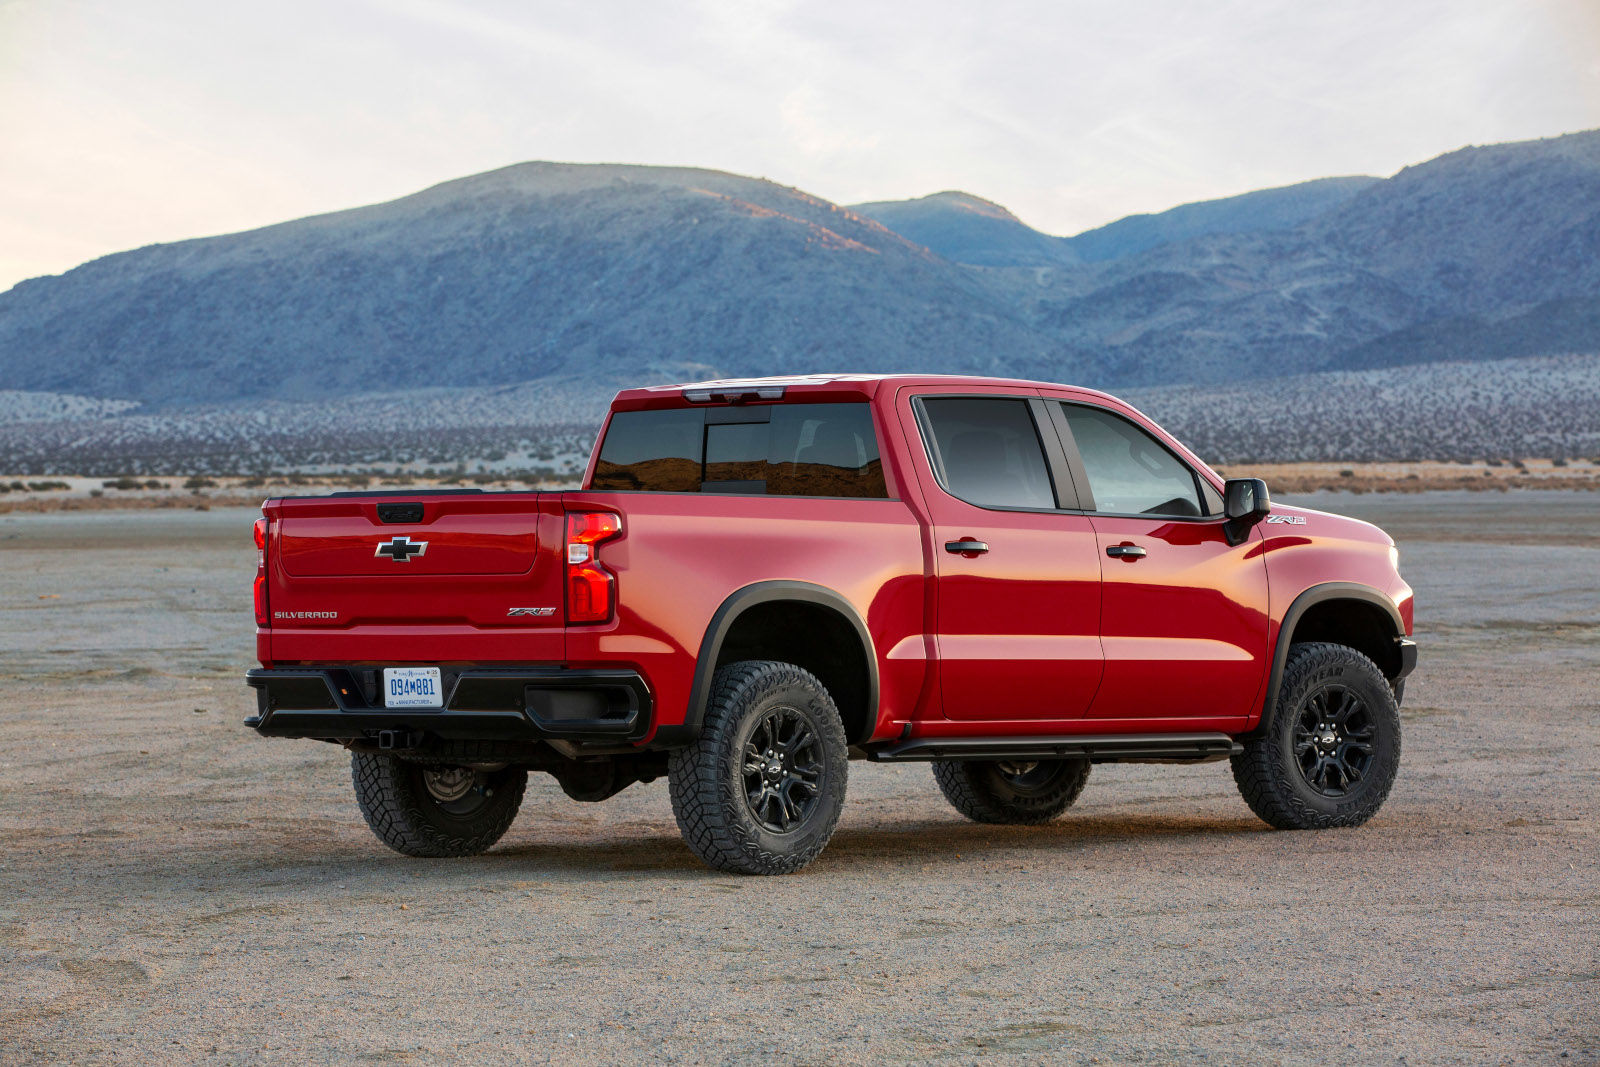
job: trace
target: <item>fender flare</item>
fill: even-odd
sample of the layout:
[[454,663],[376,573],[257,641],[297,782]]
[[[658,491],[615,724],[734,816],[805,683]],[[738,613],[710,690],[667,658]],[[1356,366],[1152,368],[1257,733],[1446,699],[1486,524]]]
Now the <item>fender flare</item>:
[[1374,587],[1348,582],[1327,582],[1308,587],[1295,597],[1286,611],[1277,632],[1271,670],[1257,730],[1270,725],[1279,694],[1291,641],[1286,639],[1292,635],[1300,620],[1309,609],[1321,603],[1338,600],[1353,600],[1369,604],[1382,610],[1391,627],[1391,636],[1398,640],[1405,635],[1404,624],[1398,608],[1393,600]]
[[[699,649],[683,726],[689,737],[699,736],[711,690],[715,665],[726,637],[738,617],[749,608],[765,603],[791,601],[826,607],[839,613],[851,624],[861,644],[867,666],[867,710],[863,727],[868,737],[876,724],[880,690],[876,650],[864,621],[853,605],[839,593],[817,584],[790,580],[768,580],[742,587],[728,596],[713,614]],[[852,745],[865,740],[864,736],[847,738]]]

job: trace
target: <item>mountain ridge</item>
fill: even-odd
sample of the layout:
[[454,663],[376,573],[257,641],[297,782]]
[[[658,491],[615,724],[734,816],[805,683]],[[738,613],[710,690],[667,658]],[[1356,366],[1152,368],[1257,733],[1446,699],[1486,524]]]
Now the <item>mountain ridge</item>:
[[1383,178],[1329,178],[1131,217],[1066,239],[1042,235],[997,203],[960,191],[846,207],[775,182],[701,168],[529,162],[450,180],[393,200],[245,231],[119,252],[0,292],[0,381],[8,388],[140,402],[153,409],[450,387],[489,387],[592,374],[610,381],[800,372],[826,367],[989,374],[1067,380],[1113,389],[1192,382],[1202,384],[1438,361],[1600,350],[1600,130],[1549,139],[1460,149]]

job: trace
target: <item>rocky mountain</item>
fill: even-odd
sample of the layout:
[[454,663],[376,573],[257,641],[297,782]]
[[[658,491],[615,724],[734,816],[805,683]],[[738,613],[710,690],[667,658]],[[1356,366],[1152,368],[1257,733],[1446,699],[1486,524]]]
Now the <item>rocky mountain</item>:
[[94,260],[63,275],[26,281],[0,296],[0,381],[13,388],[133,399],[160,406],[268,398],[297,399],[439,386],[483,386],[576,375],[651,381],[829,366],[890,370],[930,366],[981,373],[1028,367],[1035,373],[1077,372],[1070,351],[1034,329],[969,272],[867,219],[797,190],[710,170],[530,163],[454,181],[393,202],[226,236],[153,246]]
[[1183,205],[1159,213],[1133,215],[1071,237],[1052,237],[1028,226],[1002,206],[964,192],[947,191],[912,200],[871,202],[853,205],[849,209],[873,219],[952,262],[989,267],[1029,267],[1104,262],[1204,236],[1292,229],[1338,206],[1382,179],[1370,177],[1337,177]]
[[519,383],[644,381],[837,369],[1010,373],[1121,389],[1189,383],[1235,386],[1268,378],[1416,364],[1600,351],[1600,130],[1538,141],[1463,149],[1382,179],[1331,179],[1134,217],[1066,240],[1037,233],[1000,206],[960,192],[848,209],[773,183],[708,170],[528,163],[443,184],[397,201],[225,236],[153,246],[98,259],[59,276],[31,279],[0,295],[0,389],[139,402],[148,411],[397,393],[424,388],[490,389]]
[[1015,289],[1030,296],[1035,324],[1070,344],[1100,351],[1108,378],[1129,383],[1209,382],[1451,359],[1480,359],[1600,351],[1600,130],[1545,140],[1460,150],[1379,181],[1293,229],[1209,235],[1153,248],[1138,254],[1062,272],[1043,287],[1023,278]]
[[1135,255],[1150,249],[1211,235],[1290,230],[1327,212],[1381,181],[1374,177],[1356,176],[1319,179],[1289,186],[1260,190],[1232,197],[1181,205],[1161,213],[1133,215],[1063,240],[1080,262],[1095,263]]
[[1081,262],[1066,239],[1049,236],[1026,225],[1009,211],[999,205],[964,192],[947,191],[912,200],[875,202],[852,205],[849,210],[868,217],[951,262],[985,267],[1028,267],[1073,264]]

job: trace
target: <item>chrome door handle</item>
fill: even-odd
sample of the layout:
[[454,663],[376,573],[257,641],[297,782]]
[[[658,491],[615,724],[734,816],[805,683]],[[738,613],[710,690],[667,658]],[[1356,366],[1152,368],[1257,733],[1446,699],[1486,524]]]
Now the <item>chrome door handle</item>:
[[1113,545],[1106,548],[1107,556],[1114,558],[1136,559],[1145,557],[1147,553],[1145,548],[1135,545]]
[[989,549],[989,545],[983,541],[968,539],[952,541],[946,542],[944,546],[946,551],[954,554],[977,553],[986,553]]

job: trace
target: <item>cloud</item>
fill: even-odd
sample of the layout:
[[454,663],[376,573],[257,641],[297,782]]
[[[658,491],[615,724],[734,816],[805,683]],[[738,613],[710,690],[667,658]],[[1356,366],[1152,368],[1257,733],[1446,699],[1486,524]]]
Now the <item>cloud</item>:
[[958,187],[1001,203],[1043,230],[1072,233],[1133,212],[1330,174],[1386,173],[1464,144],[1533,137],[1600,125],[1600,17],[1591,0],[1354,1],[1312,6],[1297,0],[1154,0],[1123,6],[1081,0],[901,3],[752,0],[661,2],[372,0],[280,0],[272,5],[216,4],[207,0],[0,0],[0,286],[125,247],[253,226],[401,195],[439,181],[530,158],[699,165],[769,177],[841,202],[908,197]]

